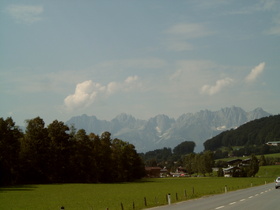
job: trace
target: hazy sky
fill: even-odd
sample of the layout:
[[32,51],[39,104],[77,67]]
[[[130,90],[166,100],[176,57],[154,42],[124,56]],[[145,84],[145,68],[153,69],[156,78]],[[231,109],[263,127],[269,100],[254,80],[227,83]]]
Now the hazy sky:
[[140,119],[147,119],[161,113],[176,118],[182,114],[207,109],[215,111],[224,107],[239,106],[248,111],[261,107],[266,111],[277,115],[280,111],[280,0],[274,0],[182,0],[178,1],[168,0],[95,0],[29,0],[1,0],[0,5],[0,118],[11,116],[18,125],[24,125],[24,120],[40,116],[48,124],[57,119],[65,122],[73,116],[84,114],[94,115],[101,119],[110,120],[121,113],[130,114]]

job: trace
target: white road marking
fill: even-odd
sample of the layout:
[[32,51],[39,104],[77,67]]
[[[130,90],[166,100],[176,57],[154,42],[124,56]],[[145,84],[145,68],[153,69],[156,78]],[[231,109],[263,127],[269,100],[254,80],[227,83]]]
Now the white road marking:
[[[260,195],[266,192],[271,191],[271,189],[268,190],[264,192],[260,192],[260,194],[255,194],[255,196],[259,196]],[[226,206],[218,206],[220,207],[215,208],[216,210],[224,208]],[[229,203],[229,205],[233,205],[237,203],[238,202],[231,202],[233,203]],[[241,199],[240,202],[242,202],[246,200],[247,199]],[[247,197],[250,199],[254,197],[254,196],[249,196],[251,197]]]

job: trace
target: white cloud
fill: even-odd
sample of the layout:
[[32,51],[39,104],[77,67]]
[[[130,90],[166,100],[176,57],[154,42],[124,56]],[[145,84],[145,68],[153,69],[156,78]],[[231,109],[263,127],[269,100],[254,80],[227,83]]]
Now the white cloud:
[[231,83],[232,85],[233,79],[227,77],[227,78],[219,80],[217,80],[215,85],[211,86],[209,85],[205,85],[201,88],[201,92],[202,94],[213,95],[219,92],[225,87],[230,85]]
[[276,35],[280,36],[280,14],[276,15],[278,16],[275,16],[273,20],[274,26],[269,29],[266,31],[264,32],[267,34],[272,35]]
[[204,24],[192,23],[179,23],[172,26],[164,32],[168,35],[168,36],[164,43],[164,44],[167,48],[168,49],[172,51],[183,51],[192,50],[194,49],[193,45],[189,42],[190,39],[194,39],[208,36],[214,33],[213,32],[213,31],[207,28]]
[[253,4],[240,8],[237,10],[230,12],[230,14],[238,14],[236,15],[242,14],[246,15],[258,12],[262,12],[269,11],[277,10],[277,4],[278,4],[277,0],[262,0],[258,1],[252,1]]
[[180,52],[181,51],[186,51],[193,50],[194,48],[191,44],[185,41],[181,40],[170,40],[169,42],[168,40],[166,45],[168,50]]
[[66,106],[67,107],[71,109],[73,108],[77,108],[81,106],[87,106],[95,101],[99,94],[100,94],[104,93],[106,88],[100,84],[99,83],[95,83],[90,80],[79,83],[76,86],[75,93],[66,97],[64,101],[64,102]]
[[86,107],[94,103],[96,100],[103,99],[109,96],[118,92],[126,92],[134,90],[140,87],[141,83],[138,80],[140,79],[136,76],[131,76],[133,77],[128,77],[123,83],[113,82],[108,83],[108,85],[104,86],[99,83],[96,83],[90,80],[85,81],[76,85],[75,93],[68,96],[64,99],[64,103],[67,108],[71,110],[77,108],[81,108]]
[[190,23],[180,23],[174,25],[167,30],[166,33],[180,37],[186,39],[196,38],[203,37],[207,36],[213,33],[202,24]]
[[40,17],[44,10],[42,6],[38,6],[22,5],[9,5],[6,9],[6,10],[10,16],[11,16],[19,23],[31,24],[39,21],[42,20],[42,17]]
[[280,25],[276,25],[278,26],[275,26],[268,30],[266,33],[270,35],[276,35],[280,36]]
[[131,68],[150,69],[155,69],[164,67],[166,64],[166,63],[163,59],[155,58],[148,58],[146,59],[130,59],[118,60],[114,60],[102,63],[97,66],[99,68],[115,68],[113,69],[120,68],[124,69],[128,68],[131,69]]
[[258,76],[262,73],[265,67],[265,62],[260,63],[258,66],[257,66],[253,68],[248,76],[247,76],[245,80],[247,81],[245,82],[251,82],[255,81]]

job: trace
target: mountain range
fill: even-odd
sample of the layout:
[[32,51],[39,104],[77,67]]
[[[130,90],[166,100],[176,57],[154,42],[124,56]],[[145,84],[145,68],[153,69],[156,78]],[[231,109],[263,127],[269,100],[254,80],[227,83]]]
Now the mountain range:
[[233,107],[227,107],[217,111],[202,110],[196,113],[191,113],[183,114],[176,119],[168,117],[167,115],[161,114],[146,120],[137,119],[131,115],[123,113],[117,116],[110,121],[100,120],[95,116],[82,115],[73,117],[65,123],[68,125],[73,125],[77,129],[84,129],[88,134],[92,132],[99,135],[106,131],[110,132],[112,134],[112,138],[118,138],[133,144],[138,152],[145,152],[166,147],[173,148],[184,141],[192,141],[196,143],[195,151],[198,152],[204,150],[203,143],[208,139],[219,134],[223,131],[235,128],[247,122],[271,115],[263,110],[262,108],[257,108],[252,111],[247,112],[239,107],[231,106]]

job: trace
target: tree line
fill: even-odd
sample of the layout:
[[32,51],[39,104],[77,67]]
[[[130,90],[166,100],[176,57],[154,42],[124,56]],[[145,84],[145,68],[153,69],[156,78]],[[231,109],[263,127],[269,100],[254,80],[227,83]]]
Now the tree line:
[[173,149],[164,147],[164,148],[151,151],[141,154],[146,166],[155,166],[166,167],[170,171],[174,171],[179,170],[184,172],[190,175],[195,174],[201,174],[204,176],[212,173],[212,169],[215,165],[214,157],[214,153],[210,151],[206,151],[199,153],[194,153],[195,143],[192,141],[184,141],[178,145]]
[[[178,171],[194,176],[199,175],[205,176],[208,175],[212,176],[214,167],[219,169],[217,176],[224,176],[223,168],[229,168],[228,163],[225,161],[217,160],[217,151],[213,152],[208,150],[200,153],[193,153],[194,143],[186,141],[187,142],[183,142],[174,148],[172,153],[171,148],[166,148],[158,149],[144,153],[140,154],[145,162],[145,166],[155,166],[164,167],[173,172]],[[259,161],[252,152],[250,158],[249,164],[240,167],[240,169],[233,173],[233,177],[248,177],[255,176],[259,169],[259,166],[270,165],[270,164],[274,165],[276,162],[280,162],[280,158],[266,158],[262,155]]]
[[76,130],[73,125],[69,127],[62,122],[55,120],[46,127],[44,121],[39,117],[25,121],[27,124],[25,132],[22,132],[10,116],[6,119],[0,118],[0,185],[4,185],[34,183],[58,183],[81,182],[85,183],[110,182],[119,182],[130,181],[141,178],[145,175],[145,170],[143,161],[136,151],[134,145],[116,138],[112,140],[110,132],[103,132],[100,136],[93,133],[87,134],[84,129]]
[[178,165],[173,162],[178,162],[179,165],[181,158],[181,157],[187,154],[193,153],[194,151],[195,145],[196,147],[195,142],[191,141],[184,141],[176,146],[173,150],[170,148],[165,147],[161,149],[158,149],[144,153],[140,154],[145,163],[145,165],[151,167],[155,166],[166,167],[172,171],[173,170],[174,171],[177,166]]

